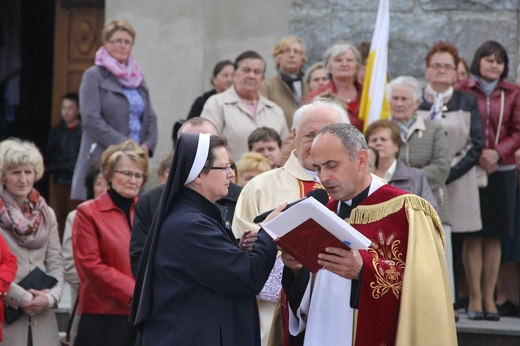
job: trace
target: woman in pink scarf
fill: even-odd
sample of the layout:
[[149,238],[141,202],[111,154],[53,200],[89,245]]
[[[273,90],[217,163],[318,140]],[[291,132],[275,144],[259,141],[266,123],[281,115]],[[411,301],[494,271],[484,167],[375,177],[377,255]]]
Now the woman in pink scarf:
[[87,169],[93,161],[99,160],[101,154],[109,145],[117,144],[129,139],[136,142],[152,156],[157,140],[157,119],[150,102],[149,91],[145,84],[142,72],[132,55],[132,50],[136,39],[135,29],[125,20],[111,19],[105,26],[102,32],[102,45],[96,53],[95,64],[84,72],[80,88],[80,109],[82,117],[83,135],[80,150],[73,177],[71,199],[82,201],[86,199],[86,190],[83,183]]
[[[3,335],[2,345],[59,345],[58,327],[54,309],[57,305],[62,293],[64,281],[64,269],[55,214],[33,186],[43,175],[44,169],[42,155],[33,143],[16,139],[9,139],[0,143],[0,233],[16,260],[14,268],[14,279],[9,275],[10,281],[0,276],[0,292],[8,292],[3,297],[3,304],[11,316],[18,310],[24,312],[21,316],[4,321],[2,325]],[[40,271],[55,279],[49,284],[39,278],[39,287],[32,285],[33,289],[26,289],[21,281],[27,278],[31,272],[33,276]],[[0,274],[6,270],[0,267]],[[2,312],[0,320],[5,316]]]

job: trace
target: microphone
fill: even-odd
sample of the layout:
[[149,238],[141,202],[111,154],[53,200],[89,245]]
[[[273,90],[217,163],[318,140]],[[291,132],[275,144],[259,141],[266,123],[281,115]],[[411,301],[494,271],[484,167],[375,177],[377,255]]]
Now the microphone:
[[[324,205],[328,204],[329,198],[329,197],[327,193],[324,189],[316,189],[309,192],[308,192],[306,196],[303,198],[297,200],[288,204],[286,208],[283,210],[285,210],[306,199],[307,198],[312,197],[316,199],[316,200]],[[276,209],[274,208],[259,215],[254,218],[253,222],[255,223],[259,223],[265,220],[268,215]]]

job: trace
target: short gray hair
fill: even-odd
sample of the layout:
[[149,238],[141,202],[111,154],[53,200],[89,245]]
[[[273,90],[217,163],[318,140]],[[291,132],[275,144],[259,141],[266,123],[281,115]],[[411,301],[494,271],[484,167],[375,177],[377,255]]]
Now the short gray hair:
[[355,159],[361,150],[368,150],[368,146],[364,137],[362,133],[354,126],[350,124],[341,123],[339,124],[332,124],[328,125],[323,128],[317,133],[316,138],[324,133],[328,133],[337,136],[342,142],[345,148],[350,154],[350,160],[355,160]]
[[354,53],[356,60],[356,74],[358,71],[362,64],[361,55],[358,49],[353,45],[349,43],[337,43],[328,48],[325,52],[323,56],[323,61],[325,65],[325,69],[327,74],[330,78],[329,68],[332,61],[338,57],[344,54],[350,50]]
[[311,109],[317,106],[322,106],[331,108],[336,110],[339,114],[342,123],[350,123],[347,112],[342,106],[335,102],[329,99],[323,98],[316,98],[310,103],[304,105],[297,109],[294,114],[293,119],[292,130],[297,129],[299,125],[304,114]]
[[421,99],[422,95],[422,88],[417,79],[411,76],[400,76],[391,81],[386,87],[386,91],[387,99],[391,100],[394,87],[397,86],[404,86],[410,88],[412,93],[412,99],[414,103]]

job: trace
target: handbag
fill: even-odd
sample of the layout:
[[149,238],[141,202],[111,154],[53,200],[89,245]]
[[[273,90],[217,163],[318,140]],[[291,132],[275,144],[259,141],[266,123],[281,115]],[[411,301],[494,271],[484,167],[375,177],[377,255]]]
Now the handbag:
[[[476,175],[478,187],[480,188],[484,188],[487,186],[488,182],[488,175],[485,169],[478,165],[476,165],[475,168]],[[497,129],[497,133],[495,139],[495,147],[498,145],[500,133],[500,129],[502,124],[504,108],[504,92],[505,91],[501,90],[501,104],[499,121]]]
[[[44,272],[38,267],[36,267],[24,278],[17,284],[26,290],[33,289],[40,290],[53,288],[52,287],[59,281],[53,277],[48,275]],[[23,309],[17,309],[8,306],[4,310],[5,320],[10,324],[14,323],[18,318],[24,314]]]

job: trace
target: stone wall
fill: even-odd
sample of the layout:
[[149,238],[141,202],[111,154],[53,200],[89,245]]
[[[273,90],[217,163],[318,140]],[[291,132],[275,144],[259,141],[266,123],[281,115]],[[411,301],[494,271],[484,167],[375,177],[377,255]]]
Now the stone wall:
[[[518,29],[519,0],[390,0],[389,72],[392,78],[405,74],[423,78],[425,65],[424,58],[430,46],[438,40],[450,41],[459,49],[459,54],[470,63],[477,47],[487,40],[496,40],[505,46],[508,51],[510,62],[510,79],[514,80],[519,59]],[[320,60],[324,51],[332,44],[341,40],[357,44],[362,41],[370,41],[373,33],[379,0],[293,0],[290,15],[289,30],[303,39],[308,50],[309,63]]]
[[[133,52],[144,72],[159,123],[159,142],[156,152],[161,153],[171,147],[170,135],[173,123],[177,120],[185,117],[194,99],[210,88],[209,77],[215,63],[222,59],[233,59],[241,52],[248,49],[256,49],[267,61],[267,78],[275,74],[274,63],[270,55],[274,45],[282,36],[292,33],[299,35],[304,41],[309,51],[309,63],[319,60],[328,46],[339,40],[346,40],[356,44],[364,40],[371,41],[379,0],[202,0],[182,1],[160,0],[149,1],[135,0],[105,0],[106,18],[125,18],[133,24],[137,32],[136,44]],[[465,58],[471,60],[474,50],[486,39],[496,39],[508,48],[511,62],[511,78],[516,74],[519,0],[390,0],[390,19],[391,23],[389,65],[391,76],[406,74],[422,77],[424,68],[424,55],[431,44],[439,39],[448,40],[456,44]],[[157,184],[156,175],[152,174],[151,186]],[[157,165],[153,159],[152,170]]]
[[[253,49],[259,52],[267,61],[267,75],[272,77],[276,72],[271,54],[274,43],[288,33],[289,13],[292,0],[192,0],[188,1],[166,0],[143,1],[139,0],[105,0],[106,18],[125,18],[134,26],[137,35],[133,53],[142,69],[149,89],[152,103],[158,117],[159,142],[155,152],[159,154],[171,148],[171,133],[174,122],[186,117],[194,99],[211,88],[210,77],[215,64],[220,60],[227,59],[233,60],[243,51]],[[158,184],[155,170],[157,166],[156,159],[158,155],[154,155],[151,168],[152,172],[148,187],[152,187]]]

